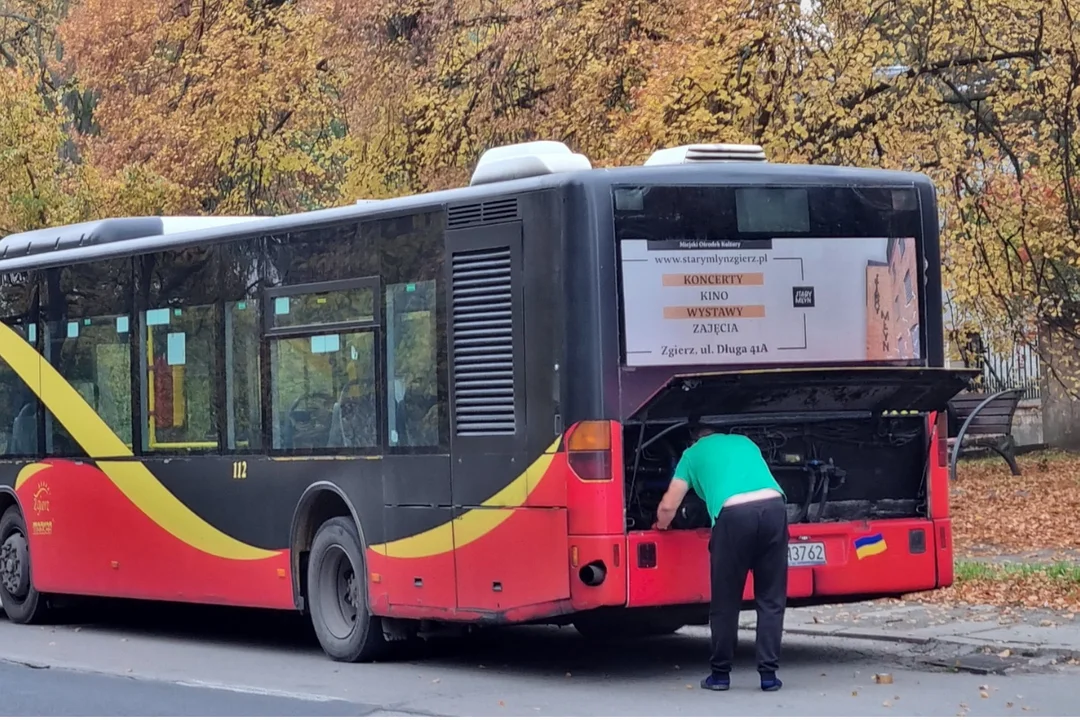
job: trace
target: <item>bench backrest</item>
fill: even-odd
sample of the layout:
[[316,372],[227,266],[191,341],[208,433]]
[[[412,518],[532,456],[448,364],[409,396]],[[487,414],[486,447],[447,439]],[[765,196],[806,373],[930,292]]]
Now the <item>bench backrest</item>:
[[[967,434],[974,435],[1011,435],[1013,418],[1019,402],[1023,395],[1024,390],[1018,388],[1009,390],[1001,394],[980,410],[968,427]],[[950,437],[955,437],[964,422],[992,393],[963,393],[953,398],[949,403]]]

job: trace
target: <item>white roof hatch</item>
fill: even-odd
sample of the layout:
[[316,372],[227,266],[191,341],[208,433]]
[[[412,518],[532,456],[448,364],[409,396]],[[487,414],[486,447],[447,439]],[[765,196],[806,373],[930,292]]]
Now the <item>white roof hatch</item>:
[[491,148],[483,153],[470,180],[472,186],[517,179],[592,169],[592,164],[586,156],[573,152],[564,143],[556,141],[534,141]]
[[708,162],[730,162],[734,161],[767,162],[766,156],[760,145],[734,144],[693,144],[658,150],[643,164],[647,166],[689,164]]

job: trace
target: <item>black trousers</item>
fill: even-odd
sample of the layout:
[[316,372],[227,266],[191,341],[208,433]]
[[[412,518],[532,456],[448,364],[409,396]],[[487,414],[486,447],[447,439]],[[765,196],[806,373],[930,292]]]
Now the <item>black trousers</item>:
[[736,646],[742,598],[748,572],[753,570],[753,583],[757,612],[756,645],[758,670],[762,673],[775,673],[778,665],[787,595],[787,551],[789,536],[785,500],[777,497],[722,508],[710,537],[711,573],[711,593],[710,624],[712,643],[711,669],[715,673],[730,673]]

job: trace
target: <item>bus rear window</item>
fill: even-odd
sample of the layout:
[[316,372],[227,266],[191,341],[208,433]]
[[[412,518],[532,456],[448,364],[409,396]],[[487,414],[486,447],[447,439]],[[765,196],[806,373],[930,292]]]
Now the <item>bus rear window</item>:
[[917,362],[921,359],[920,300],[922,294],[919,204],[913,188],[777,187],[661,187],[618,188],[615,192],[615,222],[621,260],[624,343],[626,365],[786,365],[804,363]]

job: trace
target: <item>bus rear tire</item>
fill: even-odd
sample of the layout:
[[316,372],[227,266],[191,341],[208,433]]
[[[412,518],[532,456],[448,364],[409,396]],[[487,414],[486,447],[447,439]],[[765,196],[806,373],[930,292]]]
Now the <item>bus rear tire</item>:
[[388,644],[383,632],[381,619],[370,614],[368,602],[366,565],[359,533],[350,518],[336,517],[325,521],[317,531],[310,551],[307,575],[307,591],[313,627],[324,652],[333,660],[341,662],[369,662],[384,657]]
[[28,536],[24,519],[18,507],[9,507],[0,518],[0,601],[9,619],[18,624],[38,624],[44,621],[48,614],[48,598],[37,591],[32,582]]

